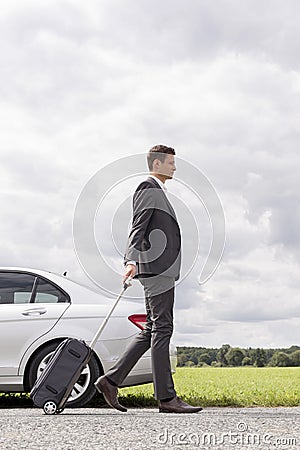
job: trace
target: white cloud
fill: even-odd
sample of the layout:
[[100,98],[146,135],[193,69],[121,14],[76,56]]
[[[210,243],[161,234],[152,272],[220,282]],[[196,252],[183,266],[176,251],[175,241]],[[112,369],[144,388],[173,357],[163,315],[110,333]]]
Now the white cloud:
[[[15,0],[1,4],[0,18],[1,62],[0,151],[1,221],[0,225],[1,249],[0,263],[41,267],[61,272],[68,269],[71,276],[84,279],[73,249],[71,232],[74,207],[81,189],[97,170],[117,158],[146,151],[157,142],[173,145],[181,158],[191,161],[211,179],[223,203],[227,222],[227,244],[221,267],[210,282],[200,288],[194,273],[178,287],[175,341],[195,345],[220,345],[226,341],[234,345],[294,345],[299,305],[299,238],[300,216],[297,209],[299,202],[299,93],[300,89],[299,58],[298,2],[277,0],[271,2],[227,0],[216,2],[133,1],[101,2]],[[207,251],[209,238],[207,223],[200,218],[201,259]],[[118,256],[106,241],[106,248],[115,265]],[[123,202],[123,193],[118,191],[119,201]],[[104,219],[110,220],[108,208]]]

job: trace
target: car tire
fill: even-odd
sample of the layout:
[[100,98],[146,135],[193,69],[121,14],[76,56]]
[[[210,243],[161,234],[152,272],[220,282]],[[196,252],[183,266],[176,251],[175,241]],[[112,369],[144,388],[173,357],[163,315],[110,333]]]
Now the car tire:
[[[95,380],[101,375],[101,372],[96,358],[93,354],[86,368],[83,371],[70,396],[65,406],[68,407],[83,407],[93,398],[96,392],[94,384]],[[48,361],[59,344],[57,342],[48,345],[36,353],[31,362],[28,375],[30,388],[31,389],[37,378],[42,372]]]

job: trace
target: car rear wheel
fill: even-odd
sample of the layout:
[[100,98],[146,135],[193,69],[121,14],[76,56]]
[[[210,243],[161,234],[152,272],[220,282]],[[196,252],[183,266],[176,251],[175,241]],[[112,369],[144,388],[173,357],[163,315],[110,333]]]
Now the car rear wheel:
[[[96,392],[94,385],[95,380],[100,376],[100,369],[94,354],[88,364],[83,370],[71,393],[65,407],[80,407],[84,406],[92,399]],[[57,343],[52,343],[40,350],[34,357],[31,363],[29,371],[29,383],[31,388],[36,380],[42,373],[54,352],[58,345]]]

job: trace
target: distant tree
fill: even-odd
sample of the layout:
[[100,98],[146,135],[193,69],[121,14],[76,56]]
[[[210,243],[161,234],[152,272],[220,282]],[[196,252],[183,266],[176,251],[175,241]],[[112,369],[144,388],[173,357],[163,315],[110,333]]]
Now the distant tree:
[[292,345],[294,346],[288,347],[290,348],[286,350],[286,353],[293,353],[298,350],[300,350],[300,347],[296,345]]
[[198,359],[196,355],[191,355],[193,356],[189,359],[196,365],[198,364]]
[[230,348],[226,354],[225,353],[225,358],[229,366],[241,366],[242,364],[243,359],[245,358],[245,351],[239,348]]
[[226,354],[229,350],[231,348],[229,344],[223,344],[222,346],[217,353],[217,359],[216,357],[217,362],[219,362],[222,366],[226,366],[227,365],[227,361],[225,357]]
[[211,367],[221,367],[222,366],[221,363],[215,360],[211,362]]
[[[230,351],[231,347],[229,344],[225,344],[220,348],[192,347],[177,347],[177,364],[179,367],[195,365],[202,366],[206,364],[217,367],[239,364],[237,365],[249,365],[249,360],[246,358],[250,358],[252,364],[258,367],[261,367],[269,365],[294,366],[300,366],[300,347],[295,345],[287,349],[281,348],[273,349],[269,348],[265,349],[261,348],[255,348],[239,349],[239,351],[243,353],[244,357],[236,355],[237,359],[231,360],[233,357]],[[229,363],[226,357],[227,353],[230,360]],[[280,352],[284,356],[277,357]],[[236,351],[232,353],[235,355]]]
[[267,358],[264,349],[260,348],[257,348],[252,351],[252,362],[254,366],[259,367],[264,367],[266,364]]
[[248,366],[252,365],[252,361],[250,357],[247,356],[243,358],[242,362],[242,366]]
[[183,353],[177,353],[177,365],[178,367],[182,367],[185,366],[185,365],[188,360],[187,355]]
[[208,353],[203,353],[199,356],[198,360],[198,364],[200,363],[204,363],[208,365],[209,365],[211,361],[210,362],[210,357]]
[[270,365],[273,366],[283,367],[287,367],[292,365],[291,358],[286,353],[279,351],[278,351],[274,353],[270,361]]
[[186,362],[185,366],[188,367],[195,367],[195,363],[192,361],[190,360]]
[[300,366],[300,350],[297,350],[295,351],[289,355],[291,362],[293,366]]
[[271,362],[270,361],[276,350],[274,349],[264,349],[264,350],[266,357],[266,361],[265,365],[267,365]]

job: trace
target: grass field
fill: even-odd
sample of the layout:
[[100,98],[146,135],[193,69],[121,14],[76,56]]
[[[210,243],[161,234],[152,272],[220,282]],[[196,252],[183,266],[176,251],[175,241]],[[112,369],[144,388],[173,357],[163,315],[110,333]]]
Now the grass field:
[[[177,368],[174,378],[175,386],[178,395],[184,400],[194,405],[199,404],[203,406],[234,406],[238,407],[261,406],[300,406],[300,367],[290,368],[265,368],[239,367],[237,368]],[[153,387],[151,383],[146,385],[119,389],[120,401],[129,406],[153,406],[158,404],[153,397]]]
[[[269,407],[276,406],[300,406],[300,367],[290,368],[255,368],[251,367],[231,368],[177,368],[174,378],[175,386],[178,395],[184,400],[194,405],[209,406],[232,406],[240,407],[263,406]],[[120,402],[129,407],[145,407],[157,406],[157,402],[153,396],[153,384],[149,384],[135,387],[118,389]],[[7,394],[0,394],[0,407],[32,407],[32,402],[28,395],[24,394],[11,395]],[[90,406],[100,407],[106,403],[98,394],[92,401]]]

